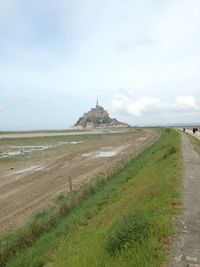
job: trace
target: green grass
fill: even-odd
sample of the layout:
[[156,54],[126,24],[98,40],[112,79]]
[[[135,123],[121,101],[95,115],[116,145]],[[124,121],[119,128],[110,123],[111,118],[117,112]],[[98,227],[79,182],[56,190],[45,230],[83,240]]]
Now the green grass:
[[[126,166],[116,173],[109,176],[108,179],[99,180],[90,184],[88,188],[83,190],[90,192],[86,198],[74,198],[74,204],[69,212],[63,211],[63,215],[68,214],[56,222],[47,232],[43,232],[36,240],[32,242],[30,247],[21,249],[5,266],[35,267],[44,266],[70,266],[75,267],[94,266],[125,266],[154,267],[159,266],[166,256],[166,241],[172,233],[171,218],[177,211],[176,206],[179,195],[179,179],[181,175],[182,163],[180,149],[180,137],[178,133],[172,130],[166,130],[162,131],[159,141],[149,149],[140,154],[136,159],[130,161]],[[40,217],[48,217],[44,212]],[[65,197],[61,197],[58,201],[62,202]],[[130,238],[129,233],[133,234],[133,239]],[[110,249],[112,246],[114,250]]]
[[189,133],[188,136],[196,151],[200,154],[200,140],[195,137],[191,136]]
[[115,256],[120,252],[125,249],[129,247],[135,246],[138,242],[142,242],[144,239],[149,238],[150,234],[153,232],[154,224],[150,215],[140,210],[135,210],[137,211],[131,211],[126,215],[116,221],[108,231],[107,235],[106,248],[110,256]]

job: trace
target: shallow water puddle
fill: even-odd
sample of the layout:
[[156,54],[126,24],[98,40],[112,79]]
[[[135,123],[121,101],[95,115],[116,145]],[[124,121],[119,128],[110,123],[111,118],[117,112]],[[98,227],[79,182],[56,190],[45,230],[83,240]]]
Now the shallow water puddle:
[[51,149],[67,144],[73,144],[71,145],[83,143],[83,141],[67,141],[65,142],[60,142],[56,144],[52,145],[42,145],[18,146],[11,146],[10,149],[16,149],[15,151],[11,151],[5,152],[0,153],[0,158],[6,158],[19,155],[24,155],[24,154],[33,152],[38,151],[42,151]]
[[129,146],[130,145],[124,145],[122,146],[121,146],[117,148],[113,149],[112,147],[112,149],[108,149],[102,150],[96,152],[95,155],[97,158],[104,157],[112,157],[118,154],[123,150]]
[[84,154],[81,156],[86,157],[100,158],[107,157],[112,157],[118,154],[119,152],[120,154],[120,151],[126,147],[128,146],[121,146],[123,147],[119,147],[115,149],[107,149],[94,152]]
[[69,142],[64,142],[64,144],[80,144],[84,142],[82,141],[67,141]]
[[116,155],[116,153],[117,155],[119,151],[115,150],[112,150],[108,151],[100,151],[96,152],[96,156],[97,158],[102,157],[111,157]]
[[11,151],[0,153],[0,158],[6,158],[19,155],[23,155],[27,153],[30,153],[36,151],[41,151],[53,148],[53,146],[23,146],[19,147],[11,147],[13,148],[17,148],[21,150],[19,150]]

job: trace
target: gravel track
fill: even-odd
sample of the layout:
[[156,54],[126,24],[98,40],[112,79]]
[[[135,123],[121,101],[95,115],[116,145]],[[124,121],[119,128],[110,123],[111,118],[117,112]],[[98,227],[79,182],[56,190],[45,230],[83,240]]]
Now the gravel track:
[[186,134],[181,133],[184,167],[183,184],[184,188],[183,205],[183,213],[177,221],[177,235],[172,245],[172,259],[168,267],[200,267],[200,158],[199,154],[195,151],[189,139]]

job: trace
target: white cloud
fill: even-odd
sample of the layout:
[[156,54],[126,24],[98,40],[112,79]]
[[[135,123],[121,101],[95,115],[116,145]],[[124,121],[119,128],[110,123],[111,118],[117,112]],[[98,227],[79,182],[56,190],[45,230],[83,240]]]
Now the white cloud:
[[200,109],[200,105],[197,104],[194,98],[195,97],[189,96],[180,96],[176,98],[175,99],[174,108],[178,110],[198,110]]
[[150,114],[152,118],[155,117],[159,117],[161,122],[163,118],[166,119],[175,118],[179,119],[182,115],[188,118],[193,118],[197,120],[200,112],[200,103],[198,103],[193,96],[179,96],[170,101],[162,101],[161,99],[157,98],[143,97],[138,99],[134,99],[129,96],[121,94],[121,95],[118,94],[113,97],[111,104],[111,111],[113,114],[124,115],[131,115],[131,116],[144,118]]
[[115,47],[117,51],[128,51],[137,47],[143,46],[146,47],[158,45],[160,43],[156,40],[153,40],[153,39],[147,36],[143,35],[136,37],[132,39],[126,40],[128,39],[122,40],[117,40],[115,43]]
[[131,115],[138,117],[142,115],[145,112],[151,111],[160,107],[160,100],[155,98],[148,98],[144,97],[137,100],[134,100],[129,97],[125,95],[115,95],[112,100],[112,110],[115,112],[121,112],[126,114]]
[[4,111],[3,110],[3,108],[0,104],[0,112]]

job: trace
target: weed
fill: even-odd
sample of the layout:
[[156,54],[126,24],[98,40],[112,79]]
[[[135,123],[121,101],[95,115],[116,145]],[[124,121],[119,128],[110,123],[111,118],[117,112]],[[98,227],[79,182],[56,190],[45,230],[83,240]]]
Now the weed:
[[149,237],[153,230],[153,225],[151,221],[147,216],[147,214],[146,214],[140,210],[136,210],[138,211],[131,212],[114,223],[107,233],[108,235],[106,248],[109,254],[112,255],[116,255],[120,250],[125,249],[130,246],[134,245],[135,242],[140,242],[145,239]]
[[165,159],[169,157],[171,155],[177,152],[177,149],[173,146],[171,146],[165,153],[163,156],[163,159]]
[[165,132],[168,134],[171,133],[171,128],[165,128]]
[[187,135],[192,143],[195,149],[198,153],[200,156],[200,139],[199,141],[196,137],[189,135],[191,134],[187,134]]

